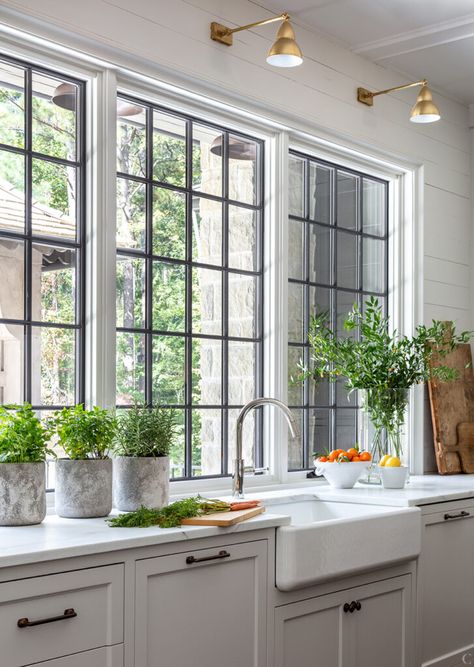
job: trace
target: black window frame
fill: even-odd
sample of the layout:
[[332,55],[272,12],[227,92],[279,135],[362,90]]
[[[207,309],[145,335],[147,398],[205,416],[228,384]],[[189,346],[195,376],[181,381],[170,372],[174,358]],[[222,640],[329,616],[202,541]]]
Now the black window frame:
[[[264,380],[264,288],[265,170],[264,141],[236,128],[232,128],[126,93],[118,90],[117,98],[146,109],[146,177],[116,171],[116,177],[143,184],[146,188],[145,225],[145,250],[139,249],[116,247],[117,256],[144,259],[146,264],[145,279],[145,327],[116,327],[116,333],[141,334],[145,336],[145,405],[157,405],[153,400],[152,336],[182,337],[185,341],[185,399],[183,403],[166,403],[161,406],[185,411],[185,432],[184,475],[170,478],[174,481],[209,479],[230,477],[229,467],[229,410],[239,409],[244,406],[228,403],[228,343],[232,341],[254,343],[256,351],[254,380],[256,397],[262,395]],[[156,261],[184,267],[186,275],[186,307],[185,330],[181,332],[155,329],[152,322],[152,265]],[[183,194],[186,198],[186,247],[184,260],[153,254],[152,224],[153,220],[153,202],[152,191],[155,186]],[[186,185],[181,186],[153,179],[153,111],[170,115],[183,121],[186,125]],[[213,195],[193,188],[192,168],[193,152],[192,126],[193,122],[223,134],[222,196]],[[220,270],[222,274],[222,335],[196,333],[192,331],[192,279],[191,272],[193,268]],[[192,255],[192,212],[193,198],[201,198],[221,203],[223,208],[222,249],[222,265],[217,265],[194,261]],[[221,382],[222,390],[221,404],[210,405],[192,402],[192,343],[194,339],[218,340],[222,342]],[[209,409],[221,409],[221,473],[212,475],[193,475],[192,446],[192,411]],[[229,136],[236,136],[257,143],[257,161],[259,173],[255,180],[256,201],[254,205],[229,198],[229,172],[228,168]],[[252,276],[257,279],[256,308],[256,326],[257,336],[251,338],[228,335],[229,310],[228,305],[228,280],[231,274]],[[257,218],[257,270],[253,271],[229,267],[229,205],[254,211]],[[263,467],[264,461],[262,410],[256,410],[254,435],[254,462],[256,468]],[[117,410],[131,408],[130,404],[117,404]]]
[[[59,70],[54,70],[2,54],[0,60],[6,64],[21,68],[25,71],[24,84],[25,105],[24,122],[24,147],[18,147],[0,143],[0,150],[23,156],[25,161],[24,187],[25,191],[25,224],[24,233],[0,229],[0,238],[20,241],[24,243],[24,315],[23,319],[7,318],[0,318],[0,324],[23,326],[23,401],[31,403],[35,410],[42,413],[60,409],[85,402],[85,331],[86,309],[85,297],[86,287],[86,251],[85,247],[86,223],[86,83]],[[33,150],[32,144],[33,130],[32,103],[34,73],[51,77],[55,80],[76,85],[79,92],[79,102],[76,108],[76,160],[70,160],[53,156]],[[62,323],[46,322],[32,318],[32,250],[34,244],[38,244],[70,249],[75,252],[76,271],[75,316],[75,323]],[[49,328],[75,331],[75,396],[73,405],[32,403],[32,328]],[[34,159],[74,168],[76,175],[76,208],[75,212],[76,238],[72,239],[35,234],[32,228],[32,163]]]
[[[303,286],[303,341],[288,341],[288,348],[303,348],[302,363],[306,369],[310,366],[310,345],[308,341],[308,329],[311,317],[310,288],[316,288],[327,290],[331,296],[330,301],[330,324],[333,330],[337,329],[339,315],[337,304],[338,293],[356,294],[359,307],[367,297],[374,296],[383,300],[384,314],[388,311],[390,258],[389,227],[389,182],[382,178],[310,155],[290,148],[288,158],[294,157],[304,161],[304,216],[299,216],[289,213],[289,219],[304,224],[303,271],[302,279],[288,277],[288,283]],[[313,468],[311,463],[314,447],[310,440],[310,413],[317,410],[328,411],[328,420],[330,449],[338,449],[337,434],[337,413],[341,410],[351,410],[355,412],[355,442],[359,431],[360,409],[357,392],[354,393],[354,403],[344,405],[338,398],[338,388],[347,396],[347,391],[336,383],[329,383],[328,402],[311,403],[309,387],[312,380],[306,378],[303,383],[303,399],[301,404],[290,403],[290,409],[302,411],[301,455],[302,467],[288,467],[289,473]],[[310,253],[309,233],[311,226],[334,230],[331,251],[331,281],[327,283],[311,281],[309,275]],[[311,218],[310,213],[310,164],[332,170],[332,181],[330,186],[331,212],[329,223]],[[353,230],[338,225],[337,209],[338,172],[358,177],[358,211],[359,227]],[[363,185],[364,179],[381,184],[385,187],[384,217],[385,228],[383,236],[363,232],[364,190]],[[371,291],[364,289],[363,273],[363,238],[373,239],[384,242],[384,290],[380,292]],[[357,260],[357,287],[337,286],[337,230],[351,235],[358,239]],[[292,382],[296,379],[290,377],[288,382]]]

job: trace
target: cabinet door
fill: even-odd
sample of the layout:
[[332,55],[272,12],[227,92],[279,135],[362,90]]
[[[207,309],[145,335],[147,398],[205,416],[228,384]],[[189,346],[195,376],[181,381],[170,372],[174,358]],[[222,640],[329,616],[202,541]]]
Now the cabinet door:
[[111,647],[103,648],[85,652],[45,662],[35,663],[28,667],[123,667],[123,644]]
[[460,664],[463,655],[474,648],[474,574],[473,565],[474,543],[474,508],[463,505],[456,509],[445,510],[426,516],[419,569],[419,583],[421,639],[421,661],[431,665]]
[[353,667],[376,667],[383,664],[383,667],[408,667],[413,665],[413,657],[415,645],[414,640],[412,604],[411,575],[406,575],[367,585],[347,592],[352,601],[358,603],[355,612],[345,612],[345,629],[349,636],[351,658]]
[[266,657],[267,540],[258,541],[141,560],[136,564],[136,614],[135,667],[265,667]]
[[279,607],[275,611],[275,667],[314,667],[318,665],[326,667],[344,667],[348,665],[349,651],[346,637],[343,632],[344,615],[342,610],[344,602],[347,597],[345,593],[337,593],[307,600]]
[[279,607],[275,612],[275,667],[368,667],[412,667],[411,657],[414,650],[414,634],[411,609],[411,575],[404,575],[339,592]]

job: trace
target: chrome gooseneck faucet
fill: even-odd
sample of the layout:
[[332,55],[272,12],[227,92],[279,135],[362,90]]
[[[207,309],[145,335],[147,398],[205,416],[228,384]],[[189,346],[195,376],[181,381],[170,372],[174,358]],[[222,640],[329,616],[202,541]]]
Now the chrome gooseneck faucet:
[[233,483],[232,488],[234,497],[243,498],[244,472],[245,472],[244,461],[242,457],[243,424],[246,416],[252,409],[265,405],[272,405],[278,408],[283,412],[289,427],[292,437],[296,437],[298,431],[296,422],[294,416],[286,405],[277,399],[261,397],[248,402],[242,409],[237,419],[236,434],[236,456],[234,463]]

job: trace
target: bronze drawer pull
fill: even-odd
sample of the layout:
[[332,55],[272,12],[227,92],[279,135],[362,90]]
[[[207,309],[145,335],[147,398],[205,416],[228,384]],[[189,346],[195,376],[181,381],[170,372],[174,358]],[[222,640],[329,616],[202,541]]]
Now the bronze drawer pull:
[[205,557],[198,558],[191,556],[186,557],[186,564],[191,564],[221,559],[230,557],[230,553],[225,550],[221,550],[218,554]]
[[31,627],[54,622],[68,619],[72,618],[77,617],[77,613],[75,612],[74,608],[69,608],[65,610],[63,615],[52,617],[31,621],[27,618],[20,618],[17,622],[17,627],[22,628]]
[[464,511],[464,510],[456,514],[450,514],[448,513],[444,514],[444,520],[463,518],[470,516],[470,512]]

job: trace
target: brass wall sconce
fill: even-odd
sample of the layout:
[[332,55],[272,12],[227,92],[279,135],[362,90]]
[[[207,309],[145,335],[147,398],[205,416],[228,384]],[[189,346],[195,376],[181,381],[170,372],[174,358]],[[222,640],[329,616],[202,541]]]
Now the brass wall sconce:
[[420,81],[407,84],[376,92],[372,92],[364,88],[359,87],[357,90],[357,100],[362,103],[368,106],[373,106],[373,98],[379,95],[385,94],[418,86],[422,86],[415,103],[410,112],[410,121],[416,123],[429,123],[437,121],[441,118],[438,107],[434,104],[431,91],[428,87],[428,81],[424,79]]
[[301,50],[295,40],[295,34],[290,22],[290,18],[289,14],[285,12],[278,16],[239,27],[235,28],[231,28],[215,22],[211,22],[211,31],[210,35],[211,39],[227,46],[232,46],[234,33],[275,22],[283,21],[277,33],[276,39],[268,52],[266,60],[268,64],[279,67],[293,67],[302,64],[303,59]]

